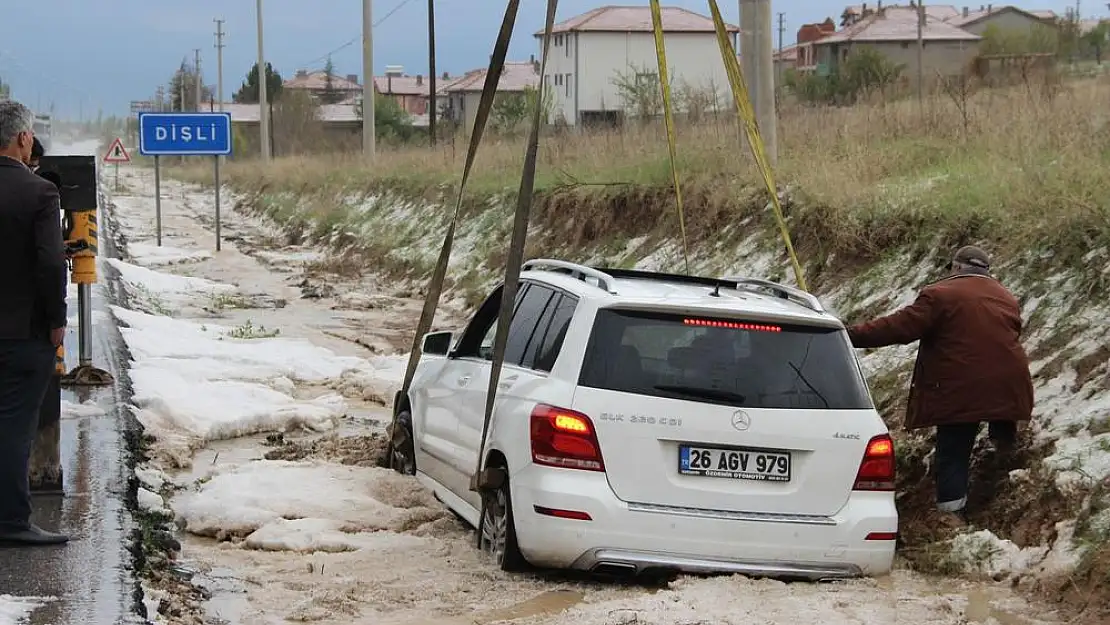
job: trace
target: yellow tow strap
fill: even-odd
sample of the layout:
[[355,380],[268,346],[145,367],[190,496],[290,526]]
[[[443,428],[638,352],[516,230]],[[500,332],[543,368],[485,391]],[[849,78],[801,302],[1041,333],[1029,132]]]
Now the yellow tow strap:
[[674,125],[671,92],[667,64],[660,4],[659,0],[650,0],[650,4],[658,68],[658,75],[661,85],[664,115],[669,150],[670,166],[675,193],[680,232],[686,273],[690,274],[690,264],[684,215],[683,199],[679,179],[677,159],[676,137]]
[[746,130],[745,134],[752,153],[768,191],[775,218],[792,265],[798,287],[808,291],[802,268],[794,249],[778,195],[772,169],[766,156],[763,140],[760,134],[755,114],[741,70],[724,21],[723,22],[717,0],[708,0],[714,23],[717,38],[739,117]]

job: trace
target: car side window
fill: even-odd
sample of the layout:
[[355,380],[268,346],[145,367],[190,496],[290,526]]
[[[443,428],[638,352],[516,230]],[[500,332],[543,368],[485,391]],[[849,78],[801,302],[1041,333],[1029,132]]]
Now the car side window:
[[562,293],[549,307],[550,313],[549,317],[550,321],[545,328],[542,340],[537,342],[533,361],[531,368],[541,371],[550,372],[555,364],[577,305],[577,298]]
[[507,339],[505,358],[506,363],[524,366],[523,362],[529,346],[537,333],[537,329],[544,318],[549,304],[556,295],[555,291],[545,286],[532,284],[522,298],[514,314]]
[[[503,290],[502,286],[498,286],[487,298],[482,304],[472,318],[457,343],[453,357],[479,357],[487,359],[491,358],[493,346],[493,339],[496,329],[496,321]],[[515,298],[518,306],[526,286],[523,282]]]

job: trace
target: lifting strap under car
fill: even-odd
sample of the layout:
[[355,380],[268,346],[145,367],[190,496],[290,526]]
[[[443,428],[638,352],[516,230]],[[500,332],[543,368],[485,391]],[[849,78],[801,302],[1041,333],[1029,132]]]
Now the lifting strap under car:
[[[478,458],[470,483],[471,490],[479,490],[479,477],[484,464],[484,456],[490,422],[499,384],[519,281],[533,196],[540,127],[543,123],[544,82],[541,77],[533,104],[531,126],[519,189],[512,233],[495,334],[493,351]],[[547,0],[547,8],[541,53],[540,77],[545,75],[550,43],[558,0]]]
[[429,284],[420,318],[414,335],[400,397],[407,394],[420,358],[422,337],[430,330],[441,293],[463,200],[465,189],[495,97],[498,83],[505,61],[520,0],[509,0],[486,75],[470,139],[463,172],[459,185],[455,206],[448,223],[448,227]]

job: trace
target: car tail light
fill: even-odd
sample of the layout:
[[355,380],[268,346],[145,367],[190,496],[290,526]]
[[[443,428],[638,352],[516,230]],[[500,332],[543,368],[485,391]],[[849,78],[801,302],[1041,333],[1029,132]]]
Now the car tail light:
[[595,471],[604,471],[604,465],[597,437],[591,420],[584,414],[539,403],[532,412],[530,428],[532,457],[534,463],[548,466]]
[[853,489],[864,491],[891,491],[895,489],[895,458],[893,441],[889,435],[883,434],[872,438],[868,443],[858,471]]

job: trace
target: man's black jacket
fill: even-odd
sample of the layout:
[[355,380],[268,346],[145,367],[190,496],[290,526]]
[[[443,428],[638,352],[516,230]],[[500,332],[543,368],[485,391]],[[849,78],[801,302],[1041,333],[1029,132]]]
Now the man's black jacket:
[[33,173],[18,161],[0,156],[0,339],[48,338],[50,329],[66,326],[66,269],[60,220],[60,195],[55,185]]

